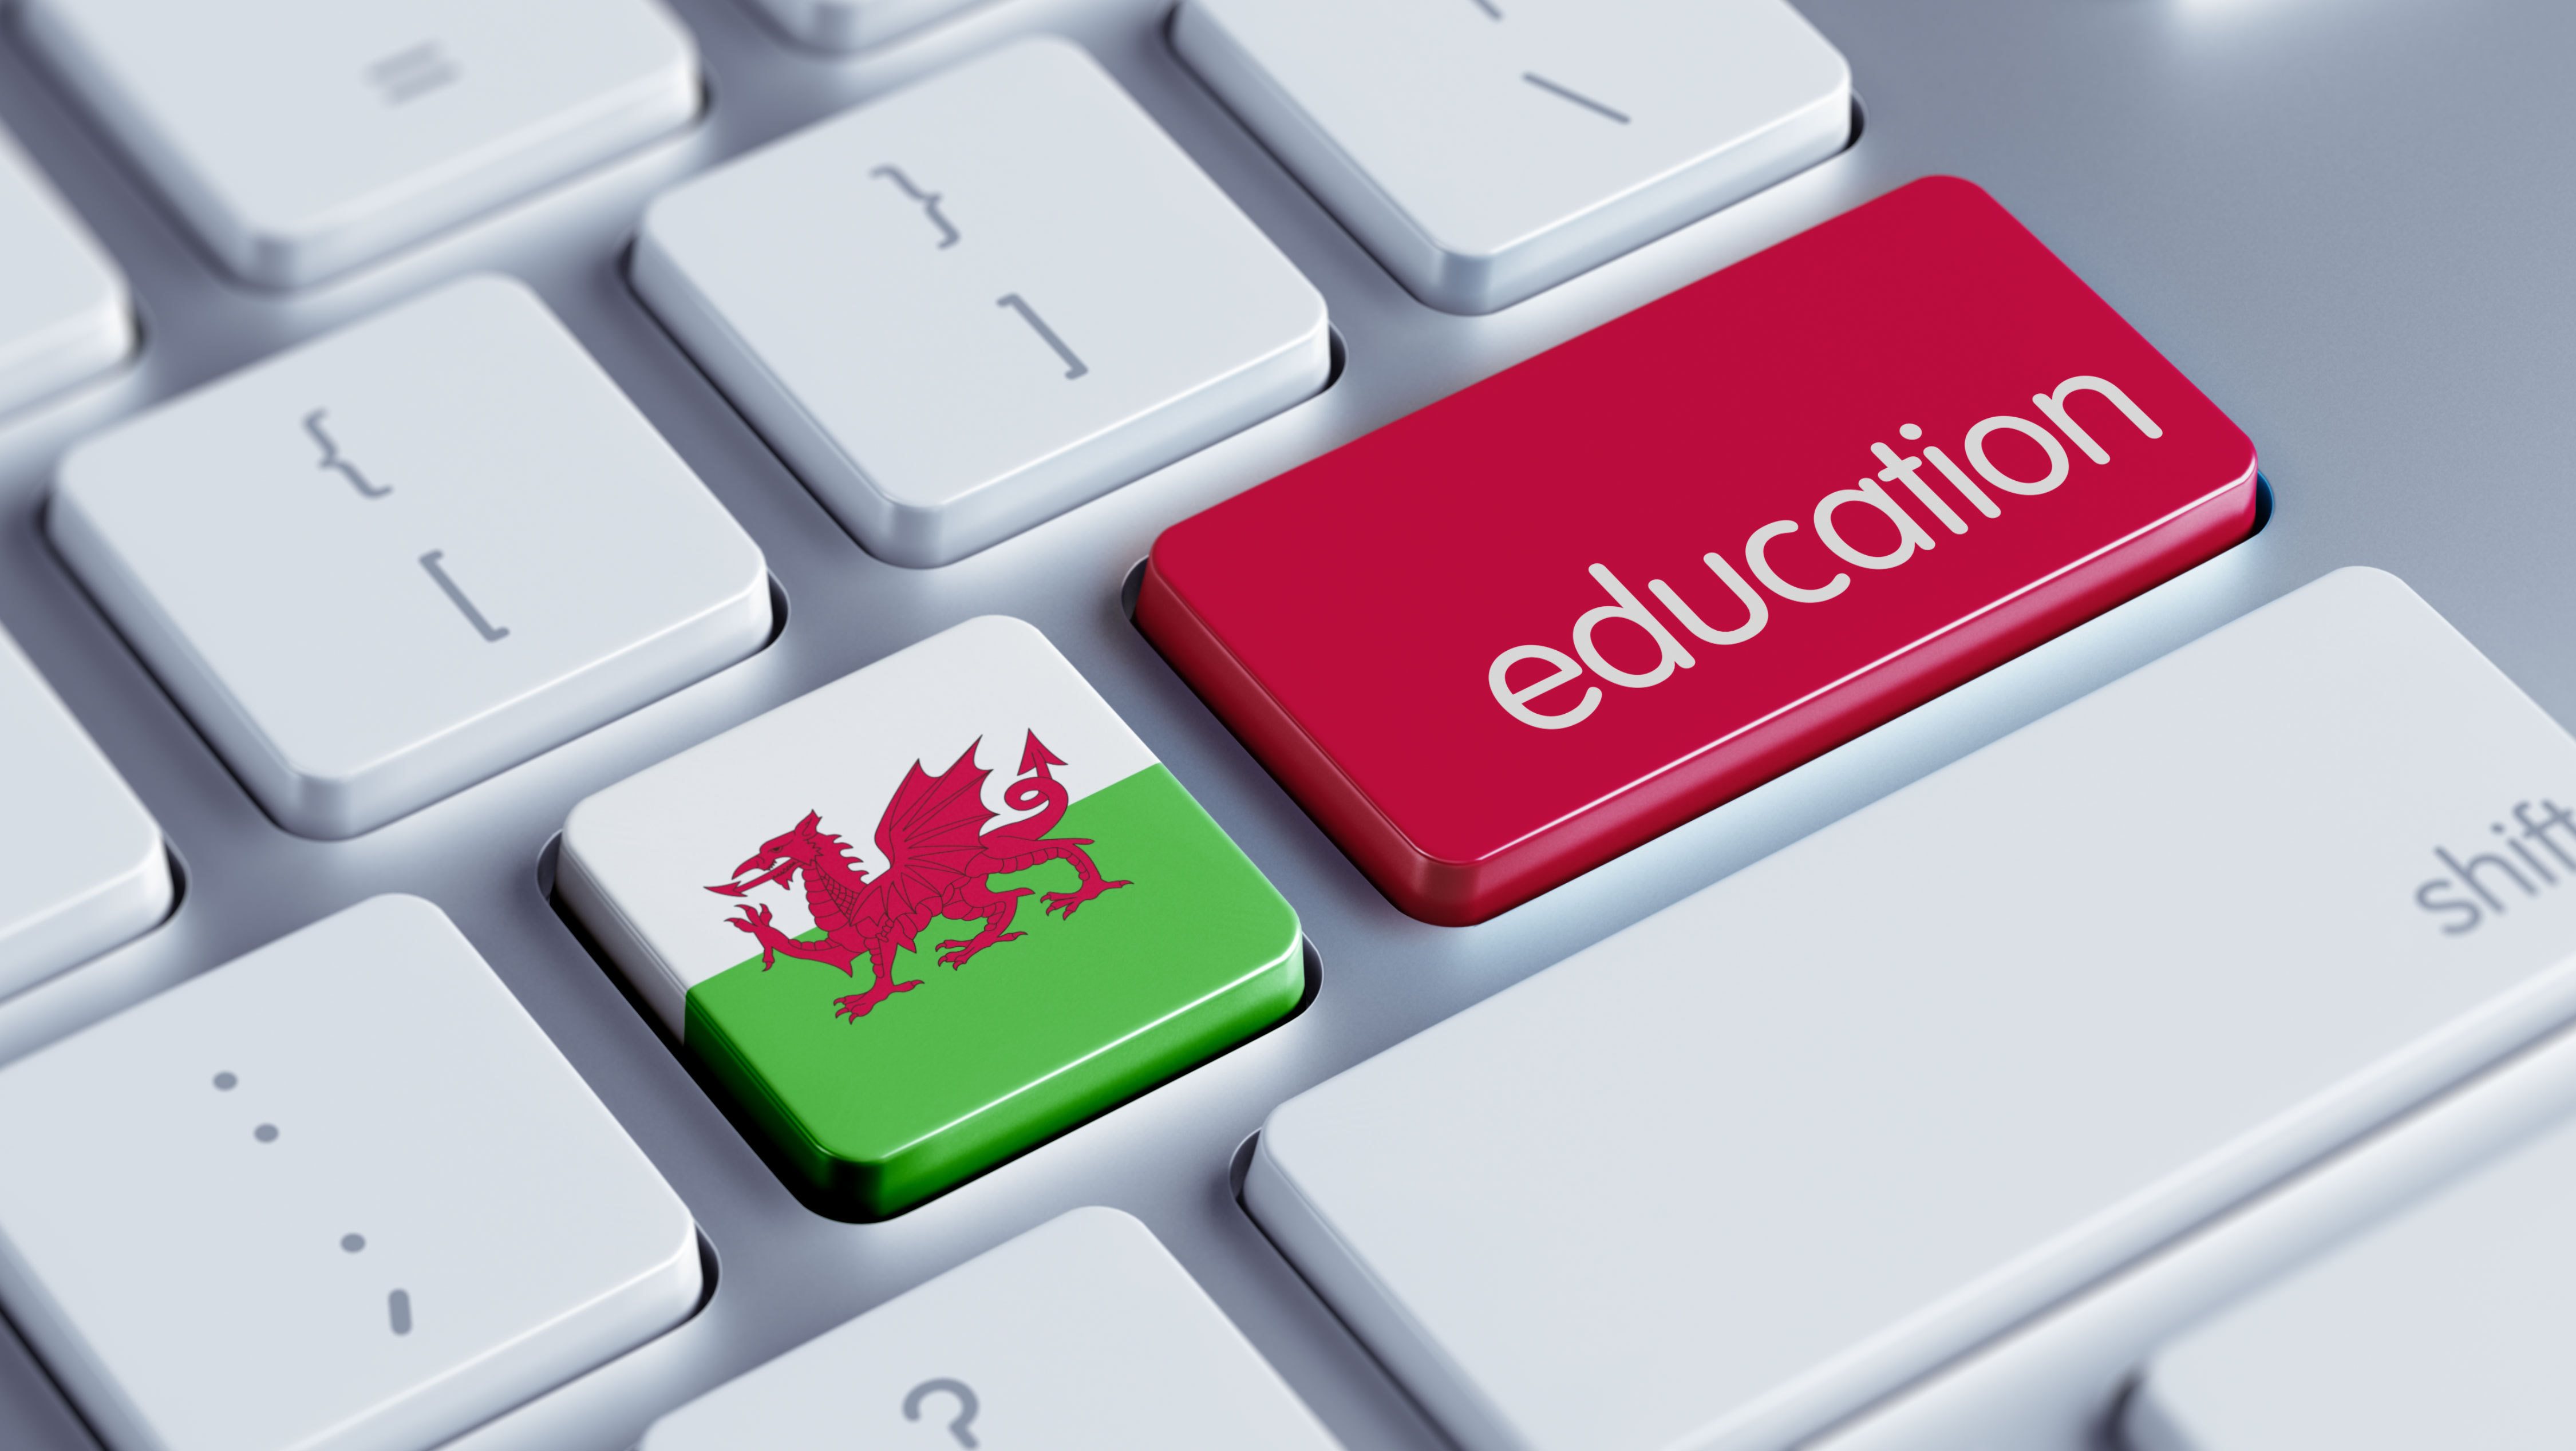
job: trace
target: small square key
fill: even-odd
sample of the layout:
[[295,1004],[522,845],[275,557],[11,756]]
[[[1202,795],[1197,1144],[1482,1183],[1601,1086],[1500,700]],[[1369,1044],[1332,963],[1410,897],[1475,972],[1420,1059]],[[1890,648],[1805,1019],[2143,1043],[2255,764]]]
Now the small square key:
[[155,821],[4,631],[0,633],[0,997],[139,935],[164,919],[174,903],[174,882],[162,836]]
[[29,37],[218,258],[248,281],[299,288],[363,265],[687,125],[700,107],[696,53],[687,32],[654,0],[548,0],[541,10],[510,0],[33,0],[23,8]]
[[1323,298],[1084,52],[1066,41],[1025,40],[793,137],[666,194],[649,213],[633,256],[635,286],[860,543],[882,558],[910,566],[941,565],[983,548],[1257,422],[1321,389],[1330,365]]
[[963,7],[972,0],[745,0],[793,40],[818,49],[847,52],[874,47]]
[[1334,1440],[1145,1226],[1120,1210],[1092,1207],[1066,1213],[661,1418],[646,1434],[640,1451],[737,1451],[741,1448],[868,1447],[1043,1447],[1055,1451],[1338,1451]]
[[1184,0],[1173,39],[1188,63],[1410,291],[1432,306],[1459,313],[1488,313],[1520,301],[1813,165],[1848,145],[1853,107],[1849,67],[1837,50],[1783,0]]
[[678,1197],[447,918],[427,901],[390,895],[356,905],[5,1068],[0,1083],[0,1303],[112,1451],[374,1451],[439,1443],[672,1327],[692,1312],[704,1289],[695,1225]]
[[84,381],[118,364],[133,349],[134,331],[126,284],[111,260],[4,133],[0,133],[0,278],[0,416]]
[[1062,656],[1029,624],[987,616],[954,627],[589,798],[572,812],[561,847],[561,893],[663,1023],[731,1092],[781,1161],[832,1211],[870,1220],[896,1214],[1235,1045],[1286,1017],[1303,994],[1302,941],[1295,911]]
[[766,567],[757,547],[537,298],[515,281],[478,276],[222,380],[81,445],[65,461],[47,528],[84,583],[261,804],[290,831],[336,839],[372,829],[565,741],[754,652],[772,629]]

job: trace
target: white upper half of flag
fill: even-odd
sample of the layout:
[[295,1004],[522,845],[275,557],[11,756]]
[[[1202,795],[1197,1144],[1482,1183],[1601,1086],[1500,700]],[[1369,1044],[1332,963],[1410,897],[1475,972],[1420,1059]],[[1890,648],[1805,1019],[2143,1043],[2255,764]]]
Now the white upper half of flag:
[[563,836],[560,875],[567,897],[676,1032],[687,989],[756,953],[755,939],[729,924],[739,900],[768,906],[778,929],[793,937],[813,928],[802,886],[763,885],[737,900],[708,892],[765,842],[794,828],[810,811],[849,845],[852,862],[871,875],[885,865],[873,835],[899,784],[917,763],[929,775],[941,774],[971,746],[987,772],[983,799],[997,826],[1035,813],[1004,806],[1030,732],[1062,763],[1050,771],[1076,802],[1155,763],[1155,756],[1037,629],[1012,617],[988,616],[967,621],[836,681],[591,796],[573,810]]

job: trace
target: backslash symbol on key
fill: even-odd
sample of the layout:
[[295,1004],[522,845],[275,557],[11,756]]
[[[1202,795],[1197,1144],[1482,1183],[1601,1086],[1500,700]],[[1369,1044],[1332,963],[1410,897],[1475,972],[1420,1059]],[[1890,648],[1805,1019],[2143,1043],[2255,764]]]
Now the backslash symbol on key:
[[1627,114],[1568,87],[1529,71],[1521,77],[1527,84],[1624,126],[1632,123],[1633,118]]

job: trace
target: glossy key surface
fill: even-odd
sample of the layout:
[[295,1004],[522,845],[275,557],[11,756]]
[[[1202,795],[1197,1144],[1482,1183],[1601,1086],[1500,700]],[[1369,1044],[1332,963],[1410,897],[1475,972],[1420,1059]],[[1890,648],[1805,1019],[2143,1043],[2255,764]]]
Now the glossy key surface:
[[1335,1451],[1337,1444],[1145,1226],[1121,1211],[1095,1207],[1074,1210],[1013,1239],[666,1416],[645,1435],[640,1451],[732,1451],[748,1447],[1044,1447],[1054,1451],[1192,1451],[1219,1446],[1247,1451]]
[[868,1220],[896,1214],[1276,1024],[1298,1002],[1305,983],[1297,914],[1173,776],[1033,626],[986,616],[951,628],[585,800],[564,828],[561,892],[673,1036],[708,1067],[790,1176],[832,1212]]
[[704,1286],[695,1225],[679,1198],[447,917],[423,899],[387,895],[348,908],[0,1071],[0,1303],[112,1451],[385,1451],[434,1445],[667,1330],[695,1309]]
[[1245,1187],[1252,1214],[1409,1389],[1472,1451],[1720,1451],[1792,1445],[2227,1209],[2576,1015],[2576,742],[2392,575],[2348,568],[2270,604],[1288,1102],[1270,1116]]
[[1854,121],[1851,69],[1832,43],[1784,0],[1186,0],[1174,15],[1172,43],[1187,62],[1408,289],[1430,305],[1457,313],[1486,314],[1520,301],[1832,156],[1849,142]]
[[1939,177],[1894,192],[1170,528],[1155,543],[1137,622],[1201,695],[1398,907],[1437,924],[1472,923],[1509,908],[1901,712],[2229,546],[2253,527],[2257,483],[2253,445],[2221,411],[1985,193]]
[[490,276],[465,280],[232,376],[84,443],[67,458],[46,524],[57,547],[262,806],[288,829],[336,839],[375,828],[675,690],[758,649],[772,630],[772,605],[761,553],[669,446],[525,285]]
[[216,256],[239,277],[271,287],[301,287],[341,274],[683,127],[697,112],[701,95],[693,41],[658,0],[421,0],[36,0],[22,8],[27,36]]
[[2576,1210],[2576,1126],[2562,1125],[2496,1163],[2486,1165],[2165,1346],[2143,1370],[2122,1414],[2129,1451],[2272,1451],[2276,1448],[2331,1447],[2338,1451],[2406,1451],[2433,1446],[2477,1447],[2482,1451],[2550,1451],[2576,1442],[2576,1387],[2566,1370],[2576,1351],[2576,1253],[2566,1229]]
[[1263,420],[1323,387],[1332,351],[1323,298],[1088,54],[1065,40],[1022,40],[807,130],[666,194],[649,211],[635,247],[636,289],[847,529],[876,556],[912,567],[950,563]]

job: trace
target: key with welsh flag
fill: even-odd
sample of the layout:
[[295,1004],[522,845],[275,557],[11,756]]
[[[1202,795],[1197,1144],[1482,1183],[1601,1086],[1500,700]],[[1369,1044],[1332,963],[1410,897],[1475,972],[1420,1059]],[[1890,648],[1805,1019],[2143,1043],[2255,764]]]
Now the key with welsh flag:
[[1297,913],[1041,633],[1017,619],[984,617],[954,627],[596,794],[574,809],[563,836],[557,889],[566,904],[811,1203],[838,1216],[878,1220],[901,1212],[1240,1043],[1287,1017],[1305,991]]

